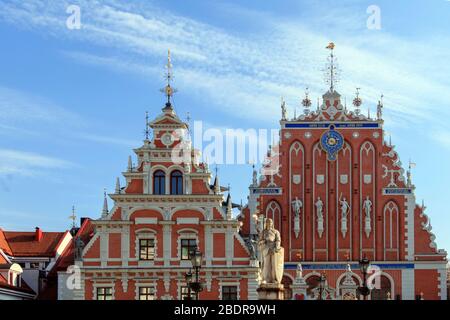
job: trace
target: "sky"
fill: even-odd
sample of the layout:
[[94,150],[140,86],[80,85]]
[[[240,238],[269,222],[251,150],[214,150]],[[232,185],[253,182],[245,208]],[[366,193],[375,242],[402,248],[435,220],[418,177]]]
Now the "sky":
[[[450,155],[450,102],[448,53],[450,49],[450,1],[441,0],[353,1],[274,1],[154,1],[150,0],[118,1],[88,1],[0,0],[0,226],[7,230],[33,230],[37,225],[48,231],[69,229],[71,209],[75,204],[77,216],[100,217],[104,188],[113,193],[115,180],[126,168],[131,149],[141,146],[145,127],[145,110],[153,118],[159,114],[165,99],[158,90],[163,86],[167,49],[171,48],[177,94],[173,97],[176,113],[183,119],[202,120],[205,128],[278,129],[280,116],[280,97],[285,97],[290,117],[298,110],[306,87],[314,101],[327,90],[322,71],[328,54],[324,47],[332,40],[336,45],[335,53],[341,70],[336,90],[349,101],[354,98],[355,88],[360,88],[364,113],[369,108],[374,115],[380,94],[384,95],[385,127],[406,169],[409,159],[418,165],[412,170],[418,204],[424,199],[439,248],[450,249],[450,211],[446,195],[449,191],[450,167],[447,160]],[[249,164],[218,166],[222,185],[230,184],[234,202],[246,201],[252,170]],[[81,29],[68,28],[67,21],[73,12],[67,10],[72,5],[79,6]],[[379,9],[380,29],[368,28],[372,13],[368,8],[374,4]]]

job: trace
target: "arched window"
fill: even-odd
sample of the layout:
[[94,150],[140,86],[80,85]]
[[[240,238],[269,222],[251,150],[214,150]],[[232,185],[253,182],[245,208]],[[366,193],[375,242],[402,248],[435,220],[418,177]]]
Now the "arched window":
[[376,288],[372,289],[371,294],[371,300],[383,300],[392,299],[395,297],[391,297],[391,283],[389,279],[385,276],[381,274],[380,281],[380,288]]
[[156,195],[164,195],[165,193],[165,173],[161,170],[159,170],[155,172],[153,178],[153,193]]
[[178,195],[183,194],[183,177],[181,172],[179,171],[173,171],[171,174],[171,192],[169,192],[173,195]]

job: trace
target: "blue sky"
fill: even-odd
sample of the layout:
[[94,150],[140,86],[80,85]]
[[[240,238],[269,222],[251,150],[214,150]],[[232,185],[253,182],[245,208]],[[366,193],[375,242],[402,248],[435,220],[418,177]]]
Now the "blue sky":
[[[330,40],[335,42],[341,74],[337,90],[350,101],[353,97],[356,87],[360,87],[364,110],[370,108],[373,115],[378,97],[384,93],[385,111],[385,128],[390,134],[404,165],[411,159],[418,164],[413,174],[418,203],[424,198],[439,248],[450,249],[450,223],[447,196],[450,171],[447,159],[450,155],[449,105],[450,98],[448,52],[450,48],[450,2],[442,0],[416,1],[193,1],[13,1],[0,0],[0,214],[1,226],[5,229],[30,230],[39,225],[46,230],[68,229],[71,206],[75,205],[79,216],[99,217],[101,210],[103,188],[113,191],[115,179],[125,169],[131,149],[140,145],[143,138],[145,110],[153,117],[159,114],[164,98],[158,91],[163,85],[163,68],[168,47],[172,50],[176,87],[175,108],[182,119],[189,111],[193,120],[203,120],[206,127],[273,129],[278,127],[280,96],[285,97],[291,116],[308,86],[314,100],[326,90],[322,70],[327,53],[324,47]],[[251,172],[250,165],[220,166],[221,183],[231,184],[235,203],[246,198]],[[68,30],[66,8],[71,4],[80,5],[82,29]],[[381,11],[381,30],[369,30],[366,25],[368,5],[378,5]]]

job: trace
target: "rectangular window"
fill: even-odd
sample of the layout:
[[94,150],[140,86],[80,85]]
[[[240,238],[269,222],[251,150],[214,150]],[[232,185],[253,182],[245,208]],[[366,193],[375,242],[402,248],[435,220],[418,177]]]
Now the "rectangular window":
[[189,288],[187,286],[183,286],[182,288],[181,286],[181,300],[190,300],[195,300],[195,294],[191,289],[190,295],[190,299],[189,298]]
[[98,287],[97,290],[97,300],[112,300],[112,288],[110,287]]
[[197,247],[197,243],[196,239],[181,239],[181,260],[190,260],[191,252],[195,251],[196,247]]
[[142,260],[154,260],[155,251],[154,240],[155,239],[140,239],[139,242],[139,259]]
[[155,300],[154,288],[152,287],[139,287],[139,300]]
[[222,300],[236,300],[238,299],[237,290],[237,286],[222,286]]

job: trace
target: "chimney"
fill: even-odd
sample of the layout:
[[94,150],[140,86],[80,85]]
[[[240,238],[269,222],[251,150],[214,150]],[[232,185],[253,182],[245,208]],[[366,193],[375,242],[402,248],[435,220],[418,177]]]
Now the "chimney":
[[36,227],[35,230],[35,240],[39,242],[43,237],[43,234],[42,230],[38,227]]

